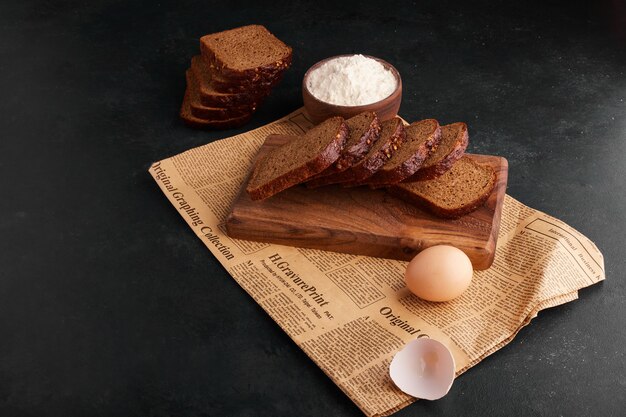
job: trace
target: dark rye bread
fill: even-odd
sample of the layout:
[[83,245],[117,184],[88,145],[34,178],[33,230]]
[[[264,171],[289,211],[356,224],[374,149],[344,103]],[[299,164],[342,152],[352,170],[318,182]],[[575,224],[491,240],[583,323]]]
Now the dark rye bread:
[[189,99],[191,114],[195,117],[203,119],[212,119],[219,120],[236,118],[242,116],[252,113],[256,109],[245,106],[236,106],[224,107],[206,106],[202,104],[200,97],[199,88],[195,78],[190,70],[187,70],[186,75],[187,85],[191,92]]
[[436,178],[450,169],[456,161],[461,158],[467,148],[469,139],[467,125],[461,122],[441,126],[441,141],[435,150],[423,163],[421,168],[413,175],[403,181],[408,182],[418,181]]
[[314,127],[303,135],[273,150],[257,162],[247,185],[246,190],[252,200],[260,200],[268,198],[321,172],[335,162],[339,156],[348,136],[348,129],[342,117],[333,117]]
[[196,101],[198,100],[197,96],[198,92],[187,86],[179,114],[181,118],[188,126],[196,128],[224,129],[228,129],[242,126],[251,119],[253,112],[248,113],[241,116],[223,119],[207,119],[199,118],[193,115],[191,109],[191,101]]
[[253,70],[249,69],[244,72],[239,72],[231,70],[220,61],[213,52],[205,47],[201,43],[201,54],[209,67],[225,79],[234,82],[240,82],[244,83],[249,82],[255,83],[261,81],[267,81],[281,76],[284,71],[290,67],[292,58],[291,53],[285,60],[262,67],[258,67]]
[[316,179],[307,183],[307,187],[314,188],[325,185],[341,183],[347,185],[361,181],[373,175],[393,154],[403,143],[405,136],[404,127],[401,118],[395,117],[383,122],[382,121],[380,137],[373,145],[364,157],[350,168],[342,172]]
[[405,127],[406,137],[404,143],[382,167],[371,177],[363,181],[374,188],[396,183],[414,174],[422,165],[424,161],[428,156],[441,141],[441,130],[438,121],[430,118],[422,121],[415,122]]
[[473,211],[482,206],[491,193],[496,183],[496,174],[491,166],[478,164],[468,154],[458,160],[447,172],[434,179],[408,183],[397,184],[389,187],[388,191],[393,195],[410,203],[420,205],[439,217],[450,218],[458,218]]
[[246,81],[234,81],[226,78],[216,73],[213,78],[213,85],[216,90],[229,93],[244,93],[248,92],[257,95],[269,95],[271,89],[277,85],[282,79],[284,72],[281,73],[270,79],[264,78],[253,81],[252,80]]
[[318,178],[345,171],[363,158],[380,136],[381,128],[381,124],[375,112],[364,112],[345,120],[349,130],[349,135],[341,155],[337,161],[330,167],[313,178]]
[[272,88],[281,80],[285,69],[290,66],[292,50],[261,26],[251,25],[204,36],[200,39],[201,55],[192,58],[191,67],[187,74],[188,87],[180,114],[184,121],[192,127],[213,127],[222,128],[239,126],[248,121],[259,105],[270,93]]
[[253,80],[259,77],[274,77],[278,72],[283,71],[291,65],[292,49],[277,38],[262,25],[250,25],[203,36],[200,40],[201,52],[211,67],[227,78],[236,79],[248,79]]
[[382,128],[381,124],[377,116],[374,112],[364,112],[345,121],[350,131],[350,136],[340,157],[331,169],[335,172],[341,172],[353,166],[357,161],[361,160],[370,149],[380,136]]
[[233,106],[246,106],[253,110],[262,102],[269,92],[264,91],[256,92],[249,92],[251,91],[230,93],[221,91],[215,87],[213,75],[205,64],[200,56],[194,56],[191,61],[191,70],[199,86],[200,100],[204,106],[210,106],[220,107]]
[[211,80],[211,84],[216,91],[227,93],[246,93],[258,95],[261,94],[269,94],[272,88],[280,82],[284,74],[284,70],[271,77],[263,77],[259,75],[252,79],[245,78],[239,79],[232,79],[228,78],[216,71],[201,54],[197,59],[201,62],[201,66],[205,68]]

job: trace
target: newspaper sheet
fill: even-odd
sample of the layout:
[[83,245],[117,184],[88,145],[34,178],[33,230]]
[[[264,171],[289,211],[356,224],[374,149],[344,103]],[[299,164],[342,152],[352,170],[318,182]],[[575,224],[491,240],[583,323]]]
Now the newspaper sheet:
[[422,337],[434,338],[446,344],[453,353],[459,375],[508,343],[541,310],[575,300],[579,289],[605,279],[603,255],[591,241],[561,221],[526,206],[507,195],[505,199],[495,260],[489,269],[475,272],[471,286],[460,298],[446,303],[431,303],[419,299],[408,292],[403,281],[406,262],[231,239],[225,234],[224,223],[230,206],[241,187],[252,160],[268,134],[301,134],[311,126],[303,110],[299,109],[280,120],[252,131],[205,145],[153,164],[149,171],[170,202],[217,259],[239,284],[367,416],[389,415],[416,400],[395,387],[389,377],[388,368],[393,355],[412,339]]

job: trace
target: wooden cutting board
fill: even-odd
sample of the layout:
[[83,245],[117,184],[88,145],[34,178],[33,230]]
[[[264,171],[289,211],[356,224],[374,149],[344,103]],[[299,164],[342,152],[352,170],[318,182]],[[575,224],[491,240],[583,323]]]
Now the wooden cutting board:
[[[497,173],[497,184],[484,206],[474,212],[455,220],[441,219],[390,195],[385,190],[372,190],[365,186],[345,188],[338,185],[309,189],[302,185],[293,187],[263,201],[252,201],[245,191],[245,183],[235,201],[225,223],[228,235],[234,238],[325,250],[408,261],[425,248],[440,244],[452,245],[464,251],[472,261],[474,269],[487,269],[493,262],[508,174],[508,162],[502,157],[482,155],[471,155],[478,162],[491,165]],[[291,138],[272,134],[259,151],[258,157]]]

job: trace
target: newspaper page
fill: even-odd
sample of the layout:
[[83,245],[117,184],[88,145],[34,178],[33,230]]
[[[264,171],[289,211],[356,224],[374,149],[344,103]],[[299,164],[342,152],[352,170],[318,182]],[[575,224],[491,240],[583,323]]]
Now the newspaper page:
[[255,155],[269,133],[300,134],[312,126],[302,108],[279,120],[252,131],[205,145],[153,164],[148,170],[165,195],[195,233],[236,281],[367,416],[388,415],[412,403],[416,399],[401,392],[390,379],[388,370],[391,359],[410,340],[422,337],[434,338],[446,344],[453,353],[459,375],[508,343],[541,310],[575,300],[579,289],[605,279],[603,255],[591,241],[561,221],[526,206],[507,195],[504,204],[495,259],[489,270],[475,271],[471,286],[461,297],[447,303],[434,303],[421,300],[409,293],[404,284],[406,262],[232,239],[225,232],[224,222]]

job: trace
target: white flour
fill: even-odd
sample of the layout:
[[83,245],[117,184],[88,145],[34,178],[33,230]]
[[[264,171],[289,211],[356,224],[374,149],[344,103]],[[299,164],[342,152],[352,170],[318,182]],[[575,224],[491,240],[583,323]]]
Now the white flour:
[[381,100],[389,96],[395,90],[397,83],[393,73],[376,60],[360,55],[340,57],[328,61],[310,73],[307,82],[307,87],[313,96],[322,101],[337,105],[352,106],[370,104]]

